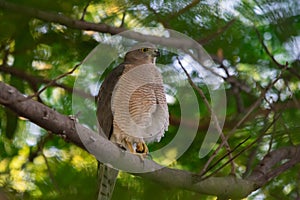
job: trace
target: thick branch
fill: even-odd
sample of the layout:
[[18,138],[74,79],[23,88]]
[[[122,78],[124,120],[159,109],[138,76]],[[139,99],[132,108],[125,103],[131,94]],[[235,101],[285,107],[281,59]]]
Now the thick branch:
[[60,114],[48,107],[36,101],[27,98],[16,89],[15,88],[4,83],[0,81],[0,104],[4,105],[9,108],[20,116],[27,118],[34,123],[58,135],[62,135],[67,136],[67,139],[78,146],[84,149],[84,146],[74,128],[74,122],[64,115]]
[[[13,87],[0,82],[0,103],[14,111],[20,116],[27,118],[34,123],[50,131],[55,134],[63,136],[67,140],[90,152],[102,161],[110,163],[116,166],[120,165],[120,161],[127,161],[122,166],[123,169],[135,174],[169,186],[181,188],[193,191],[200,193],[235,198],[240,198],[245,197],[259,186],[263,185],[276,176],[300,162],[300,146],[282,148],[269,153],[255,169],[253,173],[245,180],[232,177],[212,177],[202,181],[200,176],[186,171],[163,167],[150,160],[141,161],[139,157],[126,152],[122,152],[114,145],[109,141],[67,116],[65,116],[38,102],[27,98]],[[276,165],[286,159],[290,160],[281,165]],[[149,171],[146,173],[136,173],[144,170]]]
[[[27,118],[34,123],[50,131],[55,134],[60,135],[67,140],[88,151],[104,162],[108,162],[115,166],[120,166],[120,162],[127,161],[122,164],[122,169],[126,169],[130,172],[135,174],[169,186],[181,188],[205,194],[227,196],[237,198],[241,198],[246,196],[256,188],[254,182],[240,179],[233,177],[213,177],[200,182],[200,176],[190,172],[163,167],[152,161],[145,159],[143,162],[138,156],[125,152],[123,152],[109,141],[67,116],[65,116],[38,102],[31,99],[28,99],[13,87],[1,82],[0,83],[0,103],[9,108],[21,116]],[[149,171],[146,173],[135,173],[140,172],[144,170]]]
[[[256,182],[259,186],[261,186],[265,184],[270,180],[274,178],[280,174],[294,166],[296,164],[300,162],[300,145],[296,146],[292,146],[279,149],[273,151],[267,154],[261,162],[257,166],[252,173],[248,178],[248,180],[252,180]],[[280,161],[281,162],[285,160],[289,160],[283,164],[279,165]]]
[[[85,22],[85,21],[73,19],[61,14],[52,13],[33,8],[12,3],[2,0],[0,0],[0,8],[5,9],[10,11],[29,16],[42,20],[61,24],[71,28],[82,30],[90,30],[99,32],[104,33],[116,34],[139,41],[147,41],[156,44],[163,45],[168,47],[172,47],[183,50],[191,49],[196,50],[197,54],[196,56],[192,56],[201,63],[204,67],[207,66],[203,63],[207,62],[209,57],[207,53],[201,48],[197,42],[187,38],[161,37],[150,35],[145,35],[138,32],[130,31],[125,31],[128,29],[110,26],[106,24],[98,23]],[[199,2],[196,0],[188,5],[194,6],[194,2],[195,3]],[[216,73],[214,71],[210,70],[212,73]],[[186,7],[189,9],[189,6]]]

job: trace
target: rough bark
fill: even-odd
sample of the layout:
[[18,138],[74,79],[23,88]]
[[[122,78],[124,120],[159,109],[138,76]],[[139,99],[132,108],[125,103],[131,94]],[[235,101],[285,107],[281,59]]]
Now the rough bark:
[[[109,163],[115,166],[122,164],[122,169],[131,173],[157,182],[172,187],[180,188],[200,193],[225,197],[236,198],[242,198],[247,196],[253,191],[267,183],[270,180],[300,162],[300,146],[289,147],[275,150],[269,153],[246,179],[237,178],[232,176],[222,177],[212,177],[204,180],[197,174],[186,171],[164,167],[148,159],[142,160],[138,156],[125,152],[123,152],[109,141],[81,124],[71,117],[63,115],[44,105],[32,99],[26,97],[15,88],[0,81],[0,104],[9,108],[20,116],[24,117],[43,128],[53,133],[62,137],[67,141],[72,143],[88,151],[102,161]],[[282,161],[287,159],[289,160],[278,166],[278,162]],[[135,173],[137,172],[146,172],[144,173]]]

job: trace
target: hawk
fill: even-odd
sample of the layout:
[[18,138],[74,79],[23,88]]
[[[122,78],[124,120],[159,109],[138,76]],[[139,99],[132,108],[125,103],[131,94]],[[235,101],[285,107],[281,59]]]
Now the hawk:
[[[143,43],[137,45],[128,52],[126,54],[123,62],[112,70],[110,74],[106,77],[101,86],[97,98],[97,116],[100,128],[108,139],[119,147],[134,154],[144,157],[148,154],[148,148],[146,144],[155,141],[159,141],[168,127],[169,123],[169,117],[166,96],[164,90],[162,77],[158,69],[155,64],[156,59],[159,55],[159,52],[154,45],[147,43]],[[115,182],[119,171],[101,163],[99,165],[99,187],[98,200],[108,200],[111,198]]]

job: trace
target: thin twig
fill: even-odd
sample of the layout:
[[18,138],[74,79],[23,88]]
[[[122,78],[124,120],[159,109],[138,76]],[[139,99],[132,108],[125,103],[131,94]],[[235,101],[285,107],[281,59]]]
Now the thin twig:
[[[281,69],[286,68],[287,64],[288,65],[287,61],[285,64],[280,64],[275,58],[269,50],[265,43],[264,42],[262,37],[260,33],[256,27],[254,27],[255,30],[259,40],[263,47],[263,48],[269,57],[270,57],[274,64],[275,64]],[[293,68],[288,68],[286,69],[292,73],[290,74],[292,74],[298,78],[299,79],[300,79],[300,75],[297,70],[296,70]]]
[[41,155],[42,155],[45,161],[45,165],[46,164],[49,175],[50,178],[54,186],[57,191],[57,192],[61,194],[62,192],[56,181],[52,172],[49,164],[47,158],[41,150]]
[[[258,148],[263,138],[259,136],[257,140],[255,140],[256,147],[254,147],[252,151],[249,153],[248,158],[246,163],[246,167],[245,171],[242,176],[244,178],[248,176],[251,172],[253,164],[253,163],[255,160],[257,154]],[[246,149],[250,149],[251,146],[253,146],[253,145],[249,145],[249,148]]]
[[[241,155],[243,153],[247,150],[251,148],[253,145],[258,143],[258,141],[262,140],[262,138],[265,134],[275,123],[282,115],[282,112],[281,112],[275,117],[274,117],[273,121],[265,128],[263,130],[259,137],[255,139],[255,140],[242,150],[231,158],[234,159]],[[204,177],[201,177],[201,180],[207,179],[207,178],[211,177],[217,173],[228,164],[229,164],[230,160],[229,160],[226,162],[213,172],[210,174]],[[248,137],[241,143],[235,149],[239,146],[245,142],[250,138]]]
[[89,0],[83,10],[82,15],[80,19],[82,21],[84,21],[84,18],[86,14],[87,10],[87,9],[89,6],[92,0]]
[[121,23],[119,27],[122,28],[123,28],[125,24],[126,12],[125,10],[122,16]]
[[286,66],[281,64],[275,59],[275,58],[269,50],[265,44],[261,35],[256,27],[254,27],[254,28],[259,40],[268,56],[269,56],[274,63],[280,68],[284,68]]
[[[43,78],[44,77],[35,76],[25,72],[17,69],[14,67],[9,67],[6,65],[0,65],[0,71],[7,73],[26,81],[30,84],[33,85],[37,85],[38,83],[47,84],[51,82],[51,80]],[[74,93],[79,95],[85,98],[92,99],[94,99],[95,98],[91,95],[79,89],[70,87],[64,84],[55,82],[51,86],[57,87],[61,88],[70,93]]]
[[282,77],[282,73],[280,73],[280,75],[272,82],[263,90],[260,96],[254,104],[249,108],[247,112],[242,119],[237,122],[237,123],[233,128],[227,135],[224,141],[223,139],[220,145],[219,145],[212,155],[208,160],[205,166],[207,169],[207,167],[212,161],[223,146],[226,145],[225,141],[227,141],[232,134],[234,134],[238,127],[240,127],[246,120],[249,116],[260,104],[263,99],[264,99],[265,95],[270,88],[273,87],[276,82]]
[[225,32],[227,30],[235,23],[237,19],[233,18],[235,19],[230,20],[226,25],[220,28],[216,31],[208,36],[204,38],[198,39],[197,42],[203,45],[208,43],[210,41],[219,36]]
[[299,109],[300,111],[300,105],[296,97],[294,96],[296,95],[293,95],[292,89],[291,89],[287,80],[283,79],[284,82],[288,90],[291,94],[291,96],[290,96],[295,104],[297,109]]
[[[232,157],[231,153],[231,149],[223,133],[218,121],[217,117],[213,111],[208,101],[203,92],[200,88],[195,85],[190,76],[186,70],[183,66],[179,58],[177,57],[178,62],[181,67],[184,71],[187,77],[190,84],[199,94],[203,100],[211,115],[215,125],[216,125],[217,131],[225,145],[226,150],[227,150],[229,158],[230,160]],[[235,171],[235,166],[233,162],[232,161],[231,166],[232,166],[231,173],[234,173]],[[201,175],[205,173],[208,166],[209,165],[205,165],[205,166],[201,172]]]
[[144,5],[154,14],[158,22],[162,23],[162,25],[166,28],[171,28],[169,24],[169,21],[190,10],[191,8],[196,6],[200,1],[201,0],[193,0],[192,2],[187,5],[183,8],[175,12],[171,13],[166,16],[162,17],[156,11],[156,10],[151,7],[149,3],[145,3]]
[[[241,126],[241,125],[254,110],[259,106],[261,102],[265,97],[266,93],[274,86],[277,81],[281,79],[282,75],[282,71],[277,78],[273,81],[262,91],[260,96],[253,105],[249,108],[247,112],[244,116],[235,126],[230,132],[228,135],[230,135],[234,133],[237,128]],[[284,68],[283,71],[285,70]]]
[[162,24],[165,28],[171,28],[168,22],[165,17],[163,18],[161,17],[159,13],[155,12],[157,11],[151,7],[149,2],[144,4],[147,8],[148,10],[152,12],[155,16],[156,20]]
[[7,64],[10,51],[10,49],[9,48],[5,49],[6,44],[3,45],[4,52],[2,60],[3,64]]
[[201,0],[194,0],[189,4],[185,6],[185,7],[181,9],[176,12],[173,13],[169,15],[168,15],[167,19],[168,18],[169,21],[170,19],[178,17],[180,15],[181,15],[197,5],[200,1]]
[[221,162],[224,158],[228,156],[229,153],[232,153],[243,144],[251,138],[251,136],[249,136],[241,142],[235,147],[230,151],[232,152],[228,152],[212,164],[207,170],[208,171],[212,170],[217,164]]
[[84,17],[85,17],[87,10],[89,6],[92,1],[93,0],[89,0],[83,9],[82,14],[80,20],[83,21],[84,21]]
[[[271,134],[271,137],[269,142],[269,146],[267,152],[267,154],[271,152],[273,144],[274,136],[273,136],[275,132],[276,134],[276,123],[274,123],[273,128],[272,132],[273,130],[273,134]],[[275,119],[275,114],[274,117]]]
[[71,71],[65,73],[58,76],[54,79],[52,80],[48,83],[40,90],[34,94],[27,97],[27,99],[31,99],[31,98],[39,96],[42,92],[46,90],[46,89],[54,84],[56,84],[56,80],[57,82],[58,80],[63,78],[73,73],[82,63],[81,61],[80,63],[76,64]]
[[[244,91],[247,93],[249,93],[250,89],[250,87],[248,86],[240,80],[239,81],[235,75],[230,75],[230,74],[227,67],[223,64],[223,59],[224,61],[223,55],[220,55],[218,61],[220,65],[219,68],[223,69],[226,75],[226,76],[224,79],[224,81],[228,82],[232,87],[230,88],[235,98],[237,107],[238,113],[243,113],[244,111],[244,104],[242,100],[241,93],[240,91]],[[218,51],[221,52],[223,51]]]
[[38,147],[34,150],[31,150],[29,155],[28,158],[28,159],[31,163],[38,155],[43,149],[46,142],[50,141],[53,137],[53,133],[52,135],[50,131],[47,131],[48,133],[40,138],[40,139],[35,146]]
[[[210,174],[206,176],[202,177],[201,176],[201,180],[204,180],[209,178],[210,177],[214,176],[216,174],[222,169],[236,158],[242,154],[244,152],[250,148],[254,143],[251,143],[251,144],[243,149],[235,155],[229,160],[227,161],[214,171]],[[249,138],[245,138],[247,139],[243,141],[243,143],[247,141],[246,140],[250,139]]]
[[[52,137],[52,135],[50,134],[48,134],[41,138],[42,139],[38,142],[37,146],[37,150],[33,152],[31,152],[28,158],[28,160],[32,162],[35,157],[40,153],[42,156],[44,158],[48,173],[49,173],[49,176],[54,186],[58,193],[62,193],[62,192],[55,179],[53,173],[51,169],[47,158],[43,152],[43,149],[46,142],[49,141]],[[26,162],[25,164],[27,164]]]

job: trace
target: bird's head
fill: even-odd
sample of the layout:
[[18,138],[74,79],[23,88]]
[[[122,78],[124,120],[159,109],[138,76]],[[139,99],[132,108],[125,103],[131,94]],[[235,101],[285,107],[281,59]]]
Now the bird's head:
[[156,49],[154,45],[150,44],[141,44],[143,45],[138,45],[133,48],[128,52],[126,53],[125,58],[125,62],[139,64],[155,64],[156,58],[157,57],[160,55],[159,51]]

